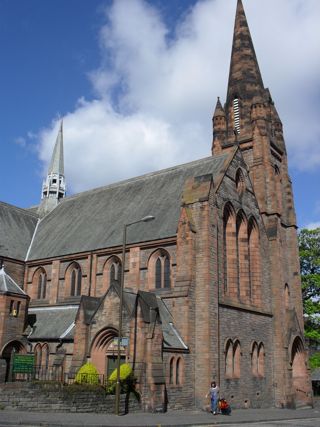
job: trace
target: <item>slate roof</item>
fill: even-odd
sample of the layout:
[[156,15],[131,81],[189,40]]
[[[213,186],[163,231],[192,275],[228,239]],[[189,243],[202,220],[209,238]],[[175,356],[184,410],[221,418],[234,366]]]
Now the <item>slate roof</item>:
[[28,260],[41,259],[122,245],[123,224],[138,220],[147,215],[154,215],[156,220],[146,223],[133,225],[127,229],[127,242],[131,243],[147,241],[175,236],[180,212],[181,196],[186,179],[192,177],[208,174],[212,174],[213,178],[220,173],[230,155],[225,154],[218,156],[210,157],[110,185],[63,199],[57,207],[40,221],[29,253]]
[[22,295],[26,296],[26,294],[19,286],[9,275],[5,273],[3,266],[0,270],[0,293],[5,294],[3,293],[8,293],[13,294]]
[[23,209],[1,202],[0,203],[0,256],[21,260],[25,260],[36,226],[38,218],[36,214],[31,211]]
[[172,316],[166,305],[161,297],[152,292],[141,291],[137,292],[140,297],[139,301],[143,318],[145,322],[149,323],[156,320],[156,311],[160,314],[161,326],[163,334],[163,344],[164,348],[169,349],[173,349],[188,350],[188,346],[184,342],[180,334],[174,325],[174,321]]
[[73,305],[69,306],[39,307],[29,308],[28,313],[36,315],[36,320],[31,333],[28,338],[33,340],[68,339],[73,339],[74,333],[74,324],[79,305]]

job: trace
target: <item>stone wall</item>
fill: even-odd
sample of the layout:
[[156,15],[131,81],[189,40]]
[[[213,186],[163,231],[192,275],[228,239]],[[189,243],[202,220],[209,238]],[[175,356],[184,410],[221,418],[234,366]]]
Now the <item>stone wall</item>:
[[[7,383],[0,385],[0,407],[7,409],[26,410],[42,412],[75,412],[114,413],[115,409],[115,395],[106,395],[103,388],[78,386],[78,385],[65,386],[57,383]],[[134,395],[130,394],[131,396],[121,395],[120,408],[120,412],[136,412],[140,410],[140,404]]]

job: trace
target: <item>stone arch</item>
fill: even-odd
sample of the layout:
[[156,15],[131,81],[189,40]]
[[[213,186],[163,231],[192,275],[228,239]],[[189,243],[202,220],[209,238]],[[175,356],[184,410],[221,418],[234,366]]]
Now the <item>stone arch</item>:
[[172,385],[174,384],[175,372],[175,357],[171,357],[169,361],[169,369],[168,376],[169,384]]
[[305,388],[308,383],[307,360],[307,356],[305,348],[302,340],[300,336],[296,336],[292,342],[290,354],[290,359],[292,370],[292,376],[293,388],[295,393],[295,397],[296,405],[302,404],[308,401],[308,392]]
[[6,364],[6,368],[5,381],[9,381],[10,361],[12,353],[24,354],[28,353],[25,347],[21,341],[17,340],[13,340],[4,345],[2,349],[1,350],[0,357],[5,360]]
[[252,375],[254,376],[258,376],[258,345],[256,341],[254,341],[251,345],[251,365]]
[[235,340],[233,347],[233,377],[236,378],[240,378],[241,368],[241,349],[240,342],[237,338],[237,340]]
[[178,357],[176,363],[176,370],[175,381],[177,386],[179,386],[183,384],[184,366],[184,362],[182,357]]
[[238,291],[241,301],[245,303],[250,303],[250,294],[249,287],[250,289],[249,261],[248,234],[248,225],[246,215],[241,209],[237,214],[236,224],[237,236],[238,274],[239,291]]
[[167,289],[171,288],[172,278],[172,272],[171,259],[170,255],[167,250],[163,248],[159,248],[150,255],[148,262],[148,285],[149,289]]
[[[117,344],[114,339],[118,337],[118,330],[110,326],[105,328],[104,328],[97,333],[92,341],[91,346],[90,353],[92,362],[96,367],[100,375],[105,375],[107,378],[116,366],[117,354],[118,348]],[[125,359],[125,350],[121,349],[121,354],[120,356],[122,363]]]
[[43,368],[43,369],[47,370],[49,367],[49,360],[50,354],[49,345],[46,343],[45,342],[42,346],[42,359],[41,364]]
[[120,286],[121,278],[121,268],[122,264],[121,260],[118,256],[114,255],[113,255],[107,259],[104,265],[103,270],[103,280],[102,278],[103,285],[102,290],[102,294],[110,287],[111,283],[116,281]]
[[258,347],[258,376],[263,377],[265,376],[265,352],[264,345],[261,341]]
[[224,206],[223,217],[223,230],[224,252],[224,287],[225,291],[229,296],[234,297],[238,297],[238,264],[237,249],[236,226],[236,218],[235,211],[231,203],[229,202]]
[[260,241],[260,235],[258,225],[254,217],[250,217],[248,224],[248,232],[249,262],[250,286],[250,294],[252,303],[257,306],[261,306],[262,302],[261,297],[262,275],[262,269]]
[[233,343],[231,339],[227,339],[225,343],[225,352],[224,350],[225,356],[225,374],[227,378],[232,378],[233,376]]

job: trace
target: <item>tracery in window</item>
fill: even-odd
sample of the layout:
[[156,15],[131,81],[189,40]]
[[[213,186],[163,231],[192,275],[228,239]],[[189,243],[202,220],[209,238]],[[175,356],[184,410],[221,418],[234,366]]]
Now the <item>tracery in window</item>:
[[82,272],[80,266],[75,262],[74,261],[69,267],[67,271],[67,284],[69,281],[69,291],[70,289],[69,295],[73,297],[82,295],[81,294],[82,276]]
[[153,279],[154,287],[157,289],[169,289],[171,286],[171,265],[169,253],[164,250],[160,249],[154,253],[151,257],[149,261],[149,274],[154,274]]

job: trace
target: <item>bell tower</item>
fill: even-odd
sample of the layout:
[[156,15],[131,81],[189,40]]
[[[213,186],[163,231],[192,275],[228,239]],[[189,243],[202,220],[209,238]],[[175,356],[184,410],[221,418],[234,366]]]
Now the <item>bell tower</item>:
[[[274,346],[272,352],[274,371],[274,393],[276,406],[297,406],[300,402],[305,404],[310,402],[311,383],[307,369],[307,350],[305,346],[299,260],[296,228],[296,219],[291,182],[288,172],[287,156],[283,133],[283,127],[270,92],[264,86],[242,2],[237,0],[237,5],[226,101],[223,108],[219,98],[213,117],[213,131],[212,154],[217,155],[225,151],[231,150],[238,145],[248,166],[250,176],[267,233],[270,270],[270,286],[272,294]],[[295,340],[299,340],[300,362],[301,366],[297,368],[298,364],[294,347]],[[286,306],[282,303],[289,288],[290,301]],[[304,394],[299,394],[298,390],[304,390]]]

